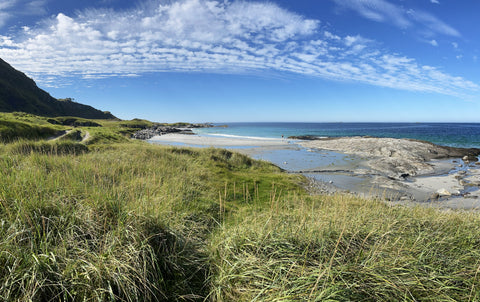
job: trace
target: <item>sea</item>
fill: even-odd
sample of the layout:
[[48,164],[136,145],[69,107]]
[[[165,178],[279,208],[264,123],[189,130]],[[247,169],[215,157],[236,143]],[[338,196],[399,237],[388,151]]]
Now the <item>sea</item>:
[[217,127],[194,129],[197,134],[232,137],[280,138],[294,136],[302,136],[306,135],[318,137],[344,137],[363,136],[397,138],[406,138],[427,141],[440,145],[467,148],[480,148],[480,123],[281,123],[221,123],[213,124]]

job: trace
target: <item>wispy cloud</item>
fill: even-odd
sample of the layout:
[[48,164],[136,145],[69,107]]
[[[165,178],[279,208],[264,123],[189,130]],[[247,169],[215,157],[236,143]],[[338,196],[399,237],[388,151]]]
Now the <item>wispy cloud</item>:
[[11,17],[10,11],[11,9],[14,5],[16,1],[17,0],[5,0],[0,3],[0,28],[4,26],[5,24]]
[[[455,29],[444,22],[435,16],[427,12],[420,10],[407,9],[401,6],[393,4],[385,0],[333,0],[337,6],[341,8],[355,11],[361,16],[368,19],[379,22],[392,24],[402,29],[409,28],[416,28],[429,36],[437,34],[459,37],[460,33]],[[435,0],[432,0],[432,3],[439,3]]]
[[338,6],[346,9],[350,9],[355,11],[363,17],[374,21],[388,23],[392,22],[395,25],[402,28],[410,27],[412,23],[401,8],[395,5],[383,0],[333,0]]
[[44,84],[58,85],[59,81],[70,77],[97,78],[116,76],[130,76],[150,72],[212,72],[236,74],[262,72],[292,73],[332,80],[358,82],[399,89],[460,95],[467,91],[478,91],[479,85],[460,77],[452,76],[434,67],[423,66],[414,59],[378,49],[376,42],[360,36],[342,36],[322,30],[320,20],[312,20],[286,10],[272,3],[238,2],[223,2],[211,0],[182,0],[173,2],[155,1],[132,10],[118,12],[111,10],[86,10],[74,16],[59,14],[38,27],[29,29],[16,37],[0,36],[0,56]]
[[460,33],[455,29],[442,21],[433,15],[429,13],[419,10],[415,10],[411,9],[405,12],[410,18],[418,23],[423,25],[425,29],[427,29],[429,34],[433,35],[436,34],[441,34],[454,37],[461,37]]
[[47,13],[44,7],[47,0],[36,0],[32,1],[26,0],[2,0],[0,4],[0,29],[11,19],[18,16],[33,15],[41,15]]

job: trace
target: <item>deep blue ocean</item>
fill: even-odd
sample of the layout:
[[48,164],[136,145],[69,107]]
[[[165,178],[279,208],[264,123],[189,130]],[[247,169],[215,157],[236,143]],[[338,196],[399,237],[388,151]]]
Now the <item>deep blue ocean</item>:
[[277,138],[293,136],[308,135],[324,137],[365,136],[397,138],[408,138],[429,141],[436,144],[449,146],[462,147],[471,147],[480,148],[480,123],[226,123],[217,125],[227,125],[227,127],[220,127],[195,129],[195,133],[202,134],[229,136],[254,137]]

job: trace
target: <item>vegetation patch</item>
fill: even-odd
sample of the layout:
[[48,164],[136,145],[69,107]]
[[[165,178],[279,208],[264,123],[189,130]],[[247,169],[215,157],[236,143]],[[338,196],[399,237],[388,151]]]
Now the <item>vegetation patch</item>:
[[133,128],[137,130],[140,129],[144,129],[154,126],[152,125],[156,124],[149,121],[141,119],[134,119],[130,121],[122,121],[120,124],[121,127],[129,128]]
[[55,135],[59,132],[58,129],[46,126],[33,125],[28,123],[18,121],[0,120],[0,142],[6,143],[14,141],[20,139],[34,139],[32,140],[44,139]]
[[307,203],[304,199],[278,203],[269,210],[252,210],[236,214],[235,218],[213,235],[210,245],[213,267],[211,296],[213,300],[250,301],[424,301],[475,301],[480,298],[479,281],[478,240],[480,236],[479,213],[449,212],[420,208],[390,207],[381,202],[364,200],[353,197],[339,195],[326,197],[316,197]]
[[33,153],[43,154],[50,155],[69,155],[71,154],[76,155],[85,153],[89,151],[88,147],[84,144],[68,140],[63,140],[58,142],[52,142],[40,141],[36,142],[32,141],[20,141],[15,143],[8,147],[9,151],[14,154],[22,154],[27,155]]
[[102,127],[102,125],[98,123],[91,120],[84,119],[75,117],[57,117],[55,118],[49,118],[47,121],[52,124],[57,125],[69,126],[78,127]]
[[70,130],[70,131],[60,137],[59,140],[63,141],[67,140],[76,141],[80,141],[83,139],[84,133],[79,129],[73,129],[75,130]]

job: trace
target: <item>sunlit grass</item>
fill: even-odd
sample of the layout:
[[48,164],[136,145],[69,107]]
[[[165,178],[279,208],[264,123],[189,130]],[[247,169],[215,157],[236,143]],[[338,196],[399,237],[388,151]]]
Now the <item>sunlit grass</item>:
[[83,127],[77,130],[83,134],[88,131],[93,139],[86,144],[70,139],[53,141],[18,139],[0,146],[0,301],[339,301],[480,301],[480,214],[476,212],[439,210],[423,207],[392,206],[377,200],[365,200],[349,195],[309,196],[303,188],[305,180],[302,176],[283,173],[278,167],[227,150],[176,148],[131,141],[127,137],[132,125],[143,125],[146,121],[134,121],[126,127],[109,122],[102,127]]
[[362,200],[351,196],[337,195],[325,197],[316,197],[309,201],[291,199],[272,210],[239,212],[228,224],[217,230],[210,243],[210,254],[215,268],[211,278],[212,285],[211,298],[217,301],[403,301],[478,301],[480,297],[479,285],[480,257],[480,219],[478,213],[441,211],[422,207],[410,208],[388,206],[382,202]]

